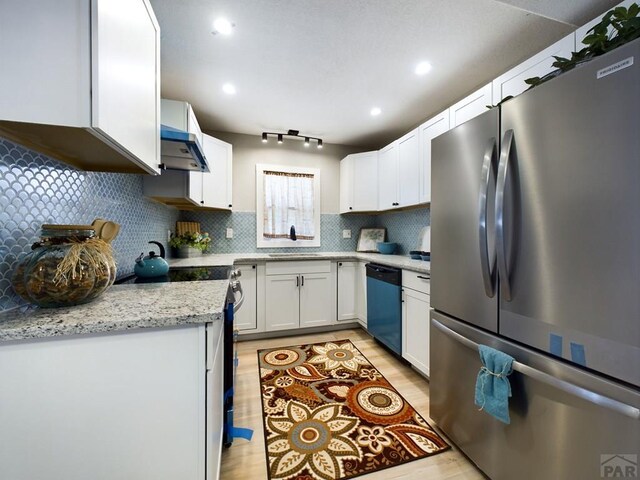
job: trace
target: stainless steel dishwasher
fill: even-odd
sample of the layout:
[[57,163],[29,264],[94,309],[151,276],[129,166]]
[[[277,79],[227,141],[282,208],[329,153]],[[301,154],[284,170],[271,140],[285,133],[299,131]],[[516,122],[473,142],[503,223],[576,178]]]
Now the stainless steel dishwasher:
[[402,355],[402,318],[401,295],[401,270],[394,268],[368,262],[366,266],[367,286],[367,329],[375,338],[397,354]]

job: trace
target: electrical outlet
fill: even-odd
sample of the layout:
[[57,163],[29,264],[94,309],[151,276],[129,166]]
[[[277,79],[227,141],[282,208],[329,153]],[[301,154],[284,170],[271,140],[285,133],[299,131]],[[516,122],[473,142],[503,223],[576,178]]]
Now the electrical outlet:
[[226,238],[228,239],[232,239],[233,237],[233,229],[231,228],[227,228],[226,231]]
[[345,239],[350,239],[351,237],[351,231],[350,229],[346,229],[342,231],[342,237]]

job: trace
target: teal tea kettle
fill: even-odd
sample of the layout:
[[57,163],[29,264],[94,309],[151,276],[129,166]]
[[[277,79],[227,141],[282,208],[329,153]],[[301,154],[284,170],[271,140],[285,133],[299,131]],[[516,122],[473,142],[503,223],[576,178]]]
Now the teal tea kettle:
[[147,243],[158,245],[160,252],[159,257],[154,251],[150,251],[148,256],[145,257],[143,252],[135,261],[136,263],[134,269],[135,276],[147,278],[167,275],[170,267],[165,259],[165,250],[161,242],[151,241]]

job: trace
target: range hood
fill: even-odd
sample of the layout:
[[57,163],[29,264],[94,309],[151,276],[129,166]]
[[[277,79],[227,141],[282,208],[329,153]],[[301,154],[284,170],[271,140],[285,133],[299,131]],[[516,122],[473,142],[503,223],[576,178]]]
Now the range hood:
[[162,124],[161,127],[161,168],[169,170],[180,170],[210,172],[209,168],[202,145],[195,134],[191,133]]

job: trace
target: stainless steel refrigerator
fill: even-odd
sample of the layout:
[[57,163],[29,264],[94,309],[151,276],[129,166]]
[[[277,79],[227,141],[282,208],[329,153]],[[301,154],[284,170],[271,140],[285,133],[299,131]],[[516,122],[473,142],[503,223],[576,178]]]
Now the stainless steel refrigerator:
[[[439,427],[491,479],[598,479],[613,475],[612,465],[638,470],[640,436],[640,39],[560,76],[521,95],[432,140],[431,267],[431,338],[430,415]],[[516,358],[511,377],[510,425],[502,423],[474,406],[474,387],[480,364],[477,345],[489,345]]]

